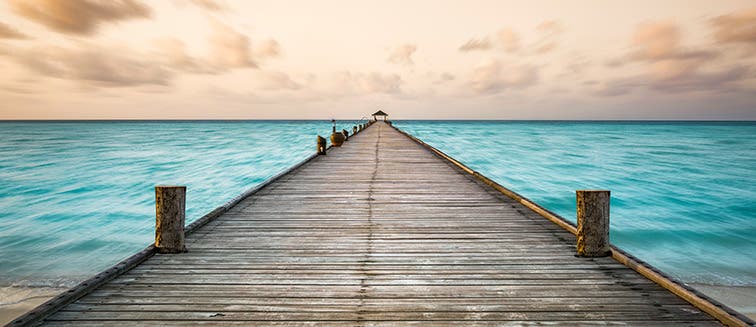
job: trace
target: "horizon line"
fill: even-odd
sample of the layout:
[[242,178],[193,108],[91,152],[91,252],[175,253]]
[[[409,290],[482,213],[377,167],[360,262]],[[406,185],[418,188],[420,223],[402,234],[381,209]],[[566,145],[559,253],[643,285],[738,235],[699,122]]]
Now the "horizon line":
[[[484,121],[539,122],[537,121],[546,122],[756,122],[756,119],[737,120],[731,119],[393,119],[389,121]],[[180,122],[225,121],[230,122],[241,121],[330,121],[335,118],[313,119],[288,119],[284,118],[272,119],[124,119],[116,118],[114,119],[0,119],[0,123],[7,122]],[[364,119],[356,119],[343,118],[334,120],[338,121],[360,121]]]

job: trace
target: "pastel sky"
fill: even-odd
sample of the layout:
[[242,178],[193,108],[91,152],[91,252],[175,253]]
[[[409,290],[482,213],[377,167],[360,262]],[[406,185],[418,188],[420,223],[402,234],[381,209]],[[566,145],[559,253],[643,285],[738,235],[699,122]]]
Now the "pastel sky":
[[753,0],[663,1],[562,0],[494,1],[391,1],[319,0],[315,1],[189,0],[3,0],[0,9],[0,119],[301,119],[356,118],[381,108],[397,119],[708,119],[756,120],[756,4]]

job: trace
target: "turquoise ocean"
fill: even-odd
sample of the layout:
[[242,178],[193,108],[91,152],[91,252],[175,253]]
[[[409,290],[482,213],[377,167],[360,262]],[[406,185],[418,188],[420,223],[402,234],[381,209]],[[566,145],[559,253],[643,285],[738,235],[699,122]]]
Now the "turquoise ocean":
[[[330,121],[171,121],[13,122],[0,122],[0,286],[70,286],[144,248],[154,240],[154,185],[159,184],[187,185],[187,224],[236,196],[315,152],[315,135],[329,135]],[[575,189],[611,189],[611,242],[684,282],[717,285],[756,285],[756,122],[460,121],[395,121],[395,125],[456,158],[472,168],[570,220],[575,221]],[[343,122],[337,127],[350,129],[354,122]]]

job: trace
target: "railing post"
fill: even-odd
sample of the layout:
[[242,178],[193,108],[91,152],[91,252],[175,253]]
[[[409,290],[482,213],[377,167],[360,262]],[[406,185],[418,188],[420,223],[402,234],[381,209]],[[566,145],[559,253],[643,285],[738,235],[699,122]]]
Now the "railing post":
[[317,138],[317,154],[320,155],[326,155],[326,147],[327,149],[326,143],[326,139],[318,135]]
[[357,126],[353,126],[352,133],[352,135],[356,134],[358,130]]
[[576,247],[578,256],[589,257],[602,257],[611,255],[609,239],[610,195],[610,191],[606,190],[576,190],[577,212],[577,243]]
[[349,137],[349,132],[347,130],[343,129],[342,132],[343,136],[344,134],[345,140],[346,141],[348,141]]
[[159,253],[177,253],[186,252],[184,227],[185,221],[185,210],[186,190],[186,186],[164,186],[160,185],[155,187],[156,213],[155,247]]

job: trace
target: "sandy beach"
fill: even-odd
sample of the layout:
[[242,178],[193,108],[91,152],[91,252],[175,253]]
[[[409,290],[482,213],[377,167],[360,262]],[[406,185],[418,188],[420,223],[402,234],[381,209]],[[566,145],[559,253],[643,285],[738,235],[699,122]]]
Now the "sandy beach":
[[744,314],[750,318],[756,320],[756,286],[717,286],[697,284],[690,284],[695,288],[714,299]]
[[66,289],[62,288],[37,287],[4,286],[0,288],[0,325],[4,325],[10,322],[17,317],[43,303]]

